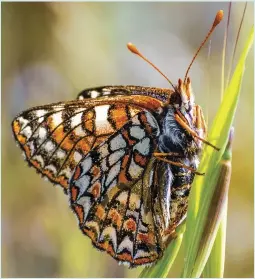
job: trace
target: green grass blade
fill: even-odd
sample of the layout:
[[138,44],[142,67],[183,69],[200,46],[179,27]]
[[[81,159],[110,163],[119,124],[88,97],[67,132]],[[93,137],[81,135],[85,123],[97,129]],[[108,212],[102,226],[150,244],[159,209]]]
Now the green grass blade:
[[202,274],[203,274],[203,278],[223,278],[224,273],[225,253],[226,234],[227,214],[227,200],[226,203],[224,210],[223,208],[223,215],[217,234],[209,257]]
[[[208,215],[212,198],[216,188],[220,170],[220,165],[219,163],[225,150],[229,133],[237,106],[241,83],[245,67],[245,62],[249,51],[253,43],[254,31],[253,27],[229,85],[225,91],[223,100],[214,121],[207,140],[222,149],[218,153],[210,147],[205,146],[199,168],[199,172],[205,172],[206,176],[196,176],[192,188],[189,201],[189,205],[186,224],[187,228],[184,236],[185,244],[185,256],[184,267],[182,277],[199,277],[201,274],[208,258],[216,235],[219,224],[219,218],[217,219],[212,231],[208,232],[209,236],[205,239],[204,233],[208,224]],[[220,214],[217,215],[221,218]]]
[[[204,278],[223,278],[224,273],[225,253],[226,234],[227,216],[227,210],[228,198],[226,194],[225,204],[222,209],[222,216],[221,221],[211,252],[204,269],[202,274]],[[232,145],[233,133],[234,129],[232,129],[227,147],[223,155],[221,162],[221,172],[224,173],[222,181],[218,181],[221,183],[228,183],[228,185],[219,185],[223,188],[228,189],[231,175],[232,168],[231,164],[232,154]]]
[[139,278],[166,278],[172,266],[177,255],[182,242],[184,232],[186,227],[185,223],[183,223],[176,229],[177,237],[173,240],[171,241],[166,250],[162,259],[160,260],[154,265],[150,267],[144,268],[144,269],[139,276]]

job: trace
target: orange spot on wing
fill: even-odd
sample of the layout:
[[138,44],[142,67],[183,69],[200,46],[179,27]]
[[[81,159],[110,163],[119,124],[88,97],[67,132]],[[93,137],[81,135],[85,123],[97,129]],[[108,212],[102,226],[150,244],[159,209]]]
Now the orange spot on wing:
[[147,162],[147,158],[137,153],[135,153],[134,157],[134,161],[140,165],[141,166],[145,166]]
[[71,198],[72,202],[76,201],[78,195],[78,191],[77,187],[73,186],[71,188]]
[[158,259],[158,258],[157,254],[151,254],[153,255],[149,257],[139,258],[134,260],[134,264],[139,265],[140,265],[153,262]]
[[122,169],[119,174],[119,183],[121,183],[125,184],[129,182],[126,176],[126,169],[129,158],[129,155],[125,155],[123,159],[122,165]]
[[124,130],[122,134],[122,135],[128,142],[130,146],[131,146],[136,143],[136,141],[131,139],[130,138],[127,130]]
[[75,170],[75,172],[73,178],[75,180],[77,180],[80,176],[81,172],[81,168],[78,164]]
[[129,218],[126,222],[125,220],[124,227],[125,229],[131,231],[136,231],[137,224],[136,223],[133,219]]
[[105,243],[96,243],[96,245],[103,249],[113,256],[115,253],[111,244],[112,243],[110,243],[107,241],[103,242]]
[[139,241],[153,245],[155,245],[155,243],[154,234],[149,232],[150,233],[138,233],[137,238],[138,242]]
[[79,223],[82,224],[84,220],[84,214],[83,207],[80,205],[76,205],[78,204],[74,205],[73,204],[73,208],[77,215],[79,220]]
[[30,158],[31,156],[31,152],[30,148],[26,145],[23,146],[26,156],[28,157],[26,158]]
[[19,124],[19,123],[16,119],[13,123],[13,130],[16,135],[18,135],[20,131],[21,127]]
[[118,105],[114,108],[111,108],[109,111],[109,116],[114,123],[116,127],[116,129],[119,129],[129,121],[129,119],[125,109],[125,106]]
[[38,169],[41,170],[41,166],[40,163],[35,160],[32,160],[30,161],[33,166]]
[[93,168],[91,170],[94,177],[94,178],[98,176],[100,173],[100,168],[97,166],[93,166]]
[[123,253],[121,254],[117,254],[117,258],[122,261],[132,262],[132,260],[133,260],[131,255],[127,253]]
[[97,182],[92,185],[94,186],[92,186],[90,191],[95,199],[99,197],[100,196],[100,192],[101,184],[98,182]]
[[86,121],[84,126],[86,127],[84,128],[92,133],[93,132],[95,128],[95,124],[93,119]]
[[122,217],[118,212],[117,210],[112,208],[109,213],[109,215],[108,219],[111,219],[112,221],[112,223],[116,224],[119,230],[120,226],[121,228],[122,221]]
[[95,112],[92,110],[91,110],[87,111],[87,112],[83,114],[83,121],[86,121],[91,120],[95,118]]
[[86,228],[81,229],[83,230],[83,232],[87,234],[91,239],[95,244],[96,242],[96,233],[91,230],[90,230]]
[[121,170],[119,174],[119,183],[121,183],[125,184],[129,182],[126,176],[126,174],[125,170]]
[[17,135],[17,139],[21,144],[25,144],[27,140],[27,138],[25,136],[21,135]]
[[96,210],[95,214],[101,221],[105,216],[105,210],[103,206],[99,205],[98,205]]
[[76,151],[78,149],[80,149],[83,153],[84,154],[88,153],[91,149],[91,145],[87,140],[87,138],[85,138],[81,140],[76,144],[76,149],[75,147]]
[[57,183],[61,185],[64,189],[68,189],[69,185],[69,180],[63,175],[61,175],[54,179],[56,182]]
[[143,126],[145,126],[147,132],[150,134],[152,133],[152,129],[148,122],[148,121],[145,115],[143,113],[140,118],[140,119],[143,124]]

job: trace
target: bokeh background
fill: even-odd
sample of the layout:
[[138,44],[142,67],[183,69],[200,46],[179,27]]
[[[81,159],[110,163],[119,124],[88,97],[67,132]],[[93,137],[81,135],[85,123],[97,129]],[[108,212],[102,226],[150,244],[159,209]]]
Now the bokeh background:
[[[11,121],[19,112],[32,106],[73,99],[84,88],[103,85],[123,85],[127,84],[164,87],[168,87],[168,83],[152,68],[126,50],[126,43],[131,41],[165,73],[175,83],[179,77],[183,78],[188,65],[193,55],[209,29],[217,11],[222,8],[227,15],[228,3],[186,3],[182,2],[156,3],[22,3],[6,3],[2,4],[2,277],[134,277],[139,275],[141,268],[130,270],[124,266],[120,266],[109,256],[94,249],[89,240],[79,231],[75,217],[68,206],[68,199],[59,187],[54,187],[43,179],[23,161],[20,150],[16,146],[11,133]],[[253,51],[248,58],[239,104],[234,124],[235,128],[235,135],[233,151],[233,172],[229,200],[225,277],[253,277],[254,249],[253,173],[254,109],[254,77]],[[212,36],[210,57],[208,58],[208,43],[203,49],[190,72],[197,103],[202,106],[210,125],[220,103],[221,74],[221,57],[225,27],[227,21],[225,17]],[[232,6],[227,54],[227,66],[229,63],[244,6],[241,2],[235,2]],[[254,13],[251,1],[248,5],[237,49],[237,59],[253,24]],[[179,277],[182,268],[183,256],[181,252],[168,277]]]

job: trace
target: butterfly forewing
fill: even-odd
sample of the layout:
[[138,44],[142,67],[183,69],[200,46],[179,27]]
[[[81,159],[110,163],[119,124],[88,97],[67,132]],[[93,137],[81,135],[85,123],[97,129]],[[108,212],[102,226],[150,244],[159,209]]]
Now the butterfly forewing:
[[[122,96],[117,99],[112,97],[105,99],[74,101],[63,103],[52,104],[33,108],[22,113],[14,119],[12,126],[15,137],[23,150],[24,150],[27,161],[43,175],[50,179],[54,183],[61,185],[64,189],[68,189],[69,179],[73,171],[82,158],[91,150],[106,140],[111,135],[119,129],[135,115],[144,109],[148,97],[139,96],[134,99],[134,96]],[[149,109],[156,113],[161,108],[161,102],[152,98]]]
[[98,248],[106,251],[119,261],[127,263],[132,266],[149,263],[154,261],[162,255],[162,240],[158,232],[153,215],[153,208],[151,198],[151,184],[153,181],[154,160],[152,154],[156,147],[155,139],[159,132],[159,128],[157,122],[149,112],[142,111],[133,117],[120,129],[101,144],[88,153],[77,166],[71,179],[70,184],[71,205],[75,212],[78,218],[81,230],[92,239],[93,244]]

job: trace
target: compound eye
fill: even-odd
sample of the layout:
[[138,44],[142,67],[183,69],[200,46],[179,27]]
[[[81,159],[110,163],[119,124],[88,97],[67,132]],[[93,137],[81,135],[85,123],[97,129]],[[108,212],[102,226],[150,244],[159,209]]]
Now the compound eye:
[[177,92],[175,92],[171,95],[170,100],[170,104],[177,108],[181,106],[182,100],[180,94]]

